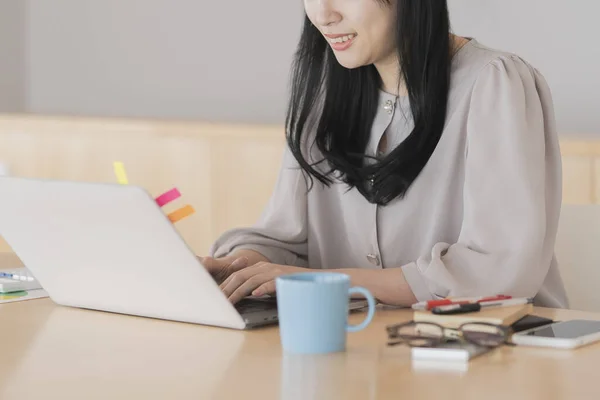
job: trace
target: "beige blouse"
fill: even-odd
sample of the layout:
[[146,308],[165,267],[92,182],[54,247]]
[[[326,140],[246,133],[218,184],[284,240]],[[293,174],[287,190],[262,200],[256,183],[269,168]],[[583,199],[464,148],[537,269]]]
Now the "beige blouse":
[[[219,257],[241,248],[258,251],[274,263],[308,267],[316,269],[354,268],[401,268],[409,285],[419,301],[449,296],[471,296],[500,294],[534,297],[537,305],[567,308],[568,303],[554,253],[562,192],[561,160],[551,92],[542,74],[518,56],[489,48],[473,39],[454,55],[446,126],[440,141],[430,160],[403,199],[398,199],[383,207],[368,203],[356,189],[349,191],[343,182],[326,188],[316,180],[310,193],[295,160],[287,148],[274,192],[255,226],[232,230],[223,234],[211,248],[210,255]],[[389,151],[405,139],[413,128],[408,99],[381,92],[379,111],[375,119],[367,152],[375,156],[380,139],[385,132]]]

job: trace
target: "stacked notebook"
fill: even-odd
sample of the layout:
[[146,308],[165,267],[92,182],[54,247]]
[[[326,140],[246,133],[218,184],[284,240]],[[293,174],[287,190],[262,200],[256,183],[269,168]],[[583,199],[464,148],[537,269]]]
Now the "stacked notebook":
[[[457,328],[464,323],[483,322],[497,325],[510,326],[521,320],[533,312],[533,304],[525,304],[506,307],[494,307],[475,312],[461,314],[447,315],[438,315],[426,310],[414,311],[413,321],[436,323],[448,328]],[[494,349],[480,346],[471,343],[461,342],[448,342],[432,348],[416,347],[411,349],[411,354],[414,365],[431,365],[448,367],[450,365],[465,365],[472,359]]]
[[461,324],[471,322],[483,322],[498,325],[509,326],[529,314],[533,312],[533,304],[520,305],[505,307],[495,307],[486,309],[476,312],[462,314],[448,315],[437,315],[425,310],[414,311],[413,321],[424,322],[429,322],[436,323],[445,327],[452,328],[458,328]]

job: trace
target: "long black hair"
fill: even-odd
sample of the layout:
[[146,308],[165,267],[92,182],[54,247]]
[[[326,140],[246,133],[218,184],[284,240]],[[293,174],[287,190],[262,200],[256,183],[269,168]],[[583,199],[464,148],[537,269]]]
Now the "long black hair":
[[[406,139],[385,157],[365,164],[365,153],[377,109],[381,79],[373,64],[353,69],[346,69],[338,63],[330,46],[316,27],[306,17],[292,68],[290,96],[286,119],[286,136],[290,150],[312,183],[313,177],[329,187],[334,181],[332,175],[337,171],[339,179],[351,188],[356,187],[369,202],[384,205],[397,198],[402,198],[425,166],[439,142],[446,119],[451,63],[450,25],[447,0],[398,0],[396,40],[401,75],[408,93],[414,129]],[[308,147],[316,145],[323,158],[313,163],[304,152],[308,139],[307,134],[315,137]],[[311,120],[317,106],[318,117],[312,127]],[[322,163],[328,166],[324,169],[315,168]],[[391,0],[373,0],[387,3]]]

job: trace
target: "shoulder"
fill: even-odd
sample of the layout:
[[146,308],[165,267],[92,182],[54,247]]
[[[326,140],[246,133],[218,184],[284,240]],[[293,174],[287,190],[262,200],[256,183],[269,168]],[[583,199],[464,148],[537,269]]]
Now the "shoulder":
[[[512,149],[515,143],[534,152],[544,147],[545,139],[553,143],[557,141],[557,135],[554,106],[550,87],[541,73],[521,56],[509,52],[493,49],[475,42],[457,66],[457,71],[461,72],[464,86],[461,92],[461,103],[464,107],[467,123],[467,134],[471,148],[474,144],[492,149],[497,149],[506,145]],[[528,147],[522,144],[528,142]]]
[[[458,52],[453,63],[452,78],[454,89],[467,94],[471,92],[480,84],[490,83],[497,86],[498,91],[503,87],[525,83],[525,86],[536,88],[536,81],[542,81],[545,85],[545,79],[537,69],[520,55],[486,46],[473,38],[465,47]],[[531,82],[533,85],[526,84]]]

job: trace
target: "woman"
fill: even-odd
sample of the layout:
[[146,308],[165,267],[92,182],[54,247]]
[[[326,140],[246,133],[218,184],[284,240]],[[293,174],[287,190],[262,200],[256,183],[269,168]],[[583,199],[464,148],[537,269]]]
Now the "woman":
[[488,48],[475,40],[451,35],[446,0],[305,0],[306,18],[295,61],[287,120],[288,143],[276,188],[262,216],[254,227],[233,230],[221,236],[203,261],[233,303],[250,294],[258,296],[275,293],[275,277],[314,269],[341,271],[351,276],[352,284],[368,288],[381,303],[404,306],[439,297],[504,294],[534,297],[537,305],[567,307],[567,300],[553,252],[561,202],[561,163],[550,90],[539,72],[518,56]]

